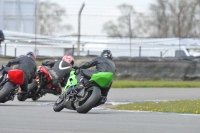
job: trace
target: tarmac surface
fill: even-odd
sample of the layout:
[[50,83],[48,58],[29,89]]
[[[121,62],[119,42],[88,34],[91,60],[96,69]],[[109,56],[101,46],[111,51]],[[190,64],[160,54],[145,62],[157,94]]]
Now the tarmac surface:
[[54,112],[52,105],[57,98],[58,97],[50,94],[46,95],[37,101],[35,102],[29,99],[24,102],[19,102],[16,97],[15,100],[0,104],[0,133],[200,133],[200,114],[189,114],[167,113],[148,112],[140,111],[122,111],[118,110],[104,109],[104,106],[108,105],[112,105],[131,102],[146,101],[180,100],[183,99],[200,99],[200,89],[192,88],[185,89],[181,88],[155,88],[135,88],[133,89],[111,89],[108,96],[108,100],[105,105],[94,108],[86,114],[80,114],[72,110],[65,109],[60,112]]

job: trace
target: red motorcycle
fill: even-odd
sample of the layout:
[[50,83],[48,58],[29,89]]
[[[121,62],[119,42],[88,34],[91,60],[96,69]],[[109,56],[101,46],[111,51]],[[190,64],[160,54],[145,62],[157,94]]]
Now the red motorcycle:
[[17,95],[20,87],[19,87],[22,83],[23,85],[24,78],[24,74],[22,70],[17,69],[13,69],[9,67],[3,66],[0,69],[0,103],[4,103],[10,100],[14,100],[15,95]]
[[[49,88],[49,90],[54,89],[54,87],[51,82],[52,81],[52,77],[50,73],[49,72],[50,68],[46,66],[40,66],[39,65],[37,74],[36,79],[33,80],[31,84],[28,85],[28,98],[32,98],[33,101],[35,101],[39,99],[41,97],[47,93],[48,93],[48,91],[46,92],[42,91],[43,88],[44,90],[44,88],[48,90]],[[64,80],[60,80],[60,83],[64,82],[62,81]]]

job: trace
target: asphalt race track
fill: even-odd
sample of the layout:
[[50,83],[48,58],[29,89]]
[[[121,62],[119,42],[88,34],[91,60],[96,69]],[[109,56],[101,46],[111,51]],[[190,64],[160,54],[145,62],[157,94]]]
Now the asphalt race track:
[[[104,106],[100,106],[91,110],[88,114],[79,114],[74,111],[69,110],[65,109],[59,113],[54,112],[52,106],[57,97],[49,94],[34,102],[30,99],[24,102],[19,102],[16,97],[15,100],[0,104],[0,133],[200,133],[200,115],[190,114],[164,113],[149,112],[129,111],[123,111],[104,109]],[[106,105],[121,103],[143,101],[151,100],[156,101],[186,99],[200,99],[200,89],[164,89],[162,88],[158,89],[150,88],[145,89],[111,89],[108,98],[108,102],[106,102]]]

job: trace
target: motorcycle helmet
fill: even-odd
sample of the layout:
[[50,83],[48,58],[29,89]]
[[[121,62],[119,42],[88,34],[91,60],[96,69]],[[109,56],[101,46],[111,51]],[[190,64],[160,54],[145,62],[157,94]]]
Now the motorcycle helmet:
[[101,57],[104,57],[112,60],[112,54],[110,50],[103,50],[101,54]]
[[25,55],[28,57],[31,57],[34,61],[36,59],[36,55],[32,52],[29,52]]
[[74,58],[71,56],[67,54],[64,56],[63,55],[62,61],[63,61],[70,63],[73,67],[74,62]]

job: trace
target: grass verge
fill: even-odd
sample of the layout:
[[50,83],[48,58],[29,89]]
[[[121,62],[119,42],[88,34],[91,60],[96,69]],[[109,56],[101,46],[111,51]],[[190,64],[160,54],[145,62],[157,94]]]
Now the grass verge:
[[152,88],[150,87],[155,88],[169,88],[167,87],[174,88],[200,88],[200,81],[160,81],[162,80],[156,81],[143,81],[127,80],[114,80],[112,86],[112,88]]
[[108,108],[120,110],[134,110],[143,111],[160,112],[166,112],[181,113],[198,114],[200,114],[200,100],[178,100],[176,101],[157,102],[139,102],[127,104],[118,105],[110,107],[108,107]]

